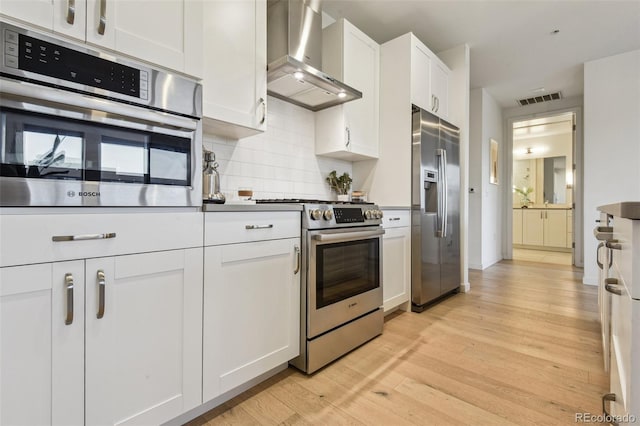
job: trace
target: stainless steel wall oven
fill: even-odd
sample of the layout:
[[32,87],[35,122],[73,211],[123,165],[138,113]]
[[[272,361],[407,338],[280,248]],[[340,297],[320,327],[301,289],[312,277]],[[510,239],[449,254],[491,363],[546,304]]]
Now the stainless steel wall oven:
[[112,56],[81,45],[76,45],[0,21],[3,60],[0,69],[0,206],[197,206],[201,204],[201,176],[200,172],[202,139],[201,112],[201,86],[195,81],[122,58]]

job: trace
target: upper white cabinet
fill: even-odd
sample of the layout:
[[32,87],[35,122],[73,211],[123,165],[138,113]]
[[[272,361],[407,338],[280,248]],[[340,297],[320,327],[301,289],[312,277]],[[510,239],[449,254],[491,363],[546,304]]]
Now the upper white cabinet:
[[448,88],[450,71],[442,61],[421,42],[416,37],[411,37],[411,102],[416,105],[442,118],[446,119],[448,114]]
[[379,106],[379,61],[380,49],[377,43],[346,20],[341,19],[323,30],[323,71],[362,92],[362,98],[337,106],[316,112],[316,154],[351,160],[363,160],[379,157],[379,133],[378,128]]
[[203,43],[202,24],[202,2],[193,0],[152,0],[146,1],[118,0],[55,0],[51,1],[31,0],[3,0],[0,4],[0,13],[34,25],[142,60],[197,77],[202,76],[202,47]]
[[235,138],[245,137],[266,130],[266,0],[217,0],[204,2],[204,47],[203,102],[204,132]]

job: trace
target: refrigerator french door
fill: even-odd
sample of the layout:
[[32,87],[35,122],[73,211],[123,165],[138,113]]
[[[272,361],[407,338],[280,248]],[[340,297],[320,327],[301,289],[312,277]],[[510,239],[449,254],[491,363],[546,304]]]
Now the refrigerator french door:
[[412,195],[411,218],[412,272],[412,311],[421,312],[433,302],[450,293],[458,291],[460,283],[460,223],[459,219],[460,205],[459,129],[434,115],[426,111],[414,106],[412,117]]

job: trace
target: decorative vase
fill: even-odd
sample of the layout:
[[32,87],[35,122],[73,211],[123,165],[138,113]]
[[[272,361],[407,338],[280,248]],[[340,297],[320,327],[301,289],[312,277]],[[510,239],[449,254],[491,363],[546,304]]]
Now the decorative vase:
[[347,194],[338,194],[337,196],[337,200],[342,202],[346,202],[349,201],[349,195]]

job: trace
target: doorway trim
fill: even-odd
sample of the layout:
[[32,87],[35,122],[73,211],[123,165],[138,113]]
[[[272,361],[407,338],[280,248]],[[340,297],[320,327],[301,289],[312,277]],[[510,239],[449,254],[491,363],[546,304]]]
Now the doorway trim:
[[574,154],[574,164],[573,201],[574,205],[573,216],[573,236],[575,245],[573,249],[574,266],[583,267],[584,261],[583,222],[583,161],[583,109],[580,105],[555,110],[511,116],[504,120],[506,137],[505,168],[507,184],[503,186],[503,203],[502,208],[503,222],[506,228],[503,233],[503,258],[508,259],[513,259],[513,226],[512,203],[513,197],[512,193],[513,171],[513,124],[516,122],[541,118],[546,118],[568,113],[573,113],[575,121],[574,142],[573,150]]

